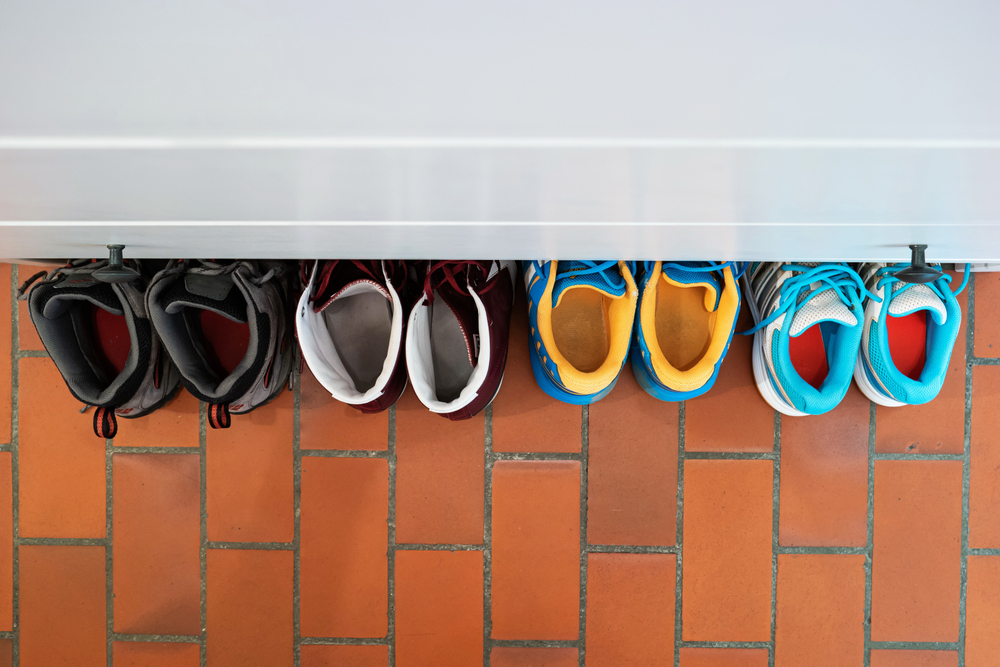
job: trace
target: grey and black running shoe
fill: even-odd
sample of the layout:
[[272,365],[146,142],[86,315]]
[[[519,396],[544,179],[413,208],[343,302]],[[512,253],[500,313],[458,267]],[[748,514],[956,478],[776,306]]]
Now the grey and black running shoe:
[[180,376],[166,353],[147,315],[144,293],[155,269],[150,262],[127,260],[125,266],[138,270],[139,274],[133,281],[114,284],[102,282],[94,273],[107,266],[109,261],[74,260],[52,272],[36,274],[21,287],[22,298],[27,298],[30,316],[42,342],[73,395],[84,404],[95,407],[94,432],[101,438],[113,438],[117,432],[117,416],[132,418],[146,415],[166,403],[179,389]]
[[274,398],[286,383],[293,364],[295,342],[290,323],[291,284],[295,277],[294,264],[279,261],[241,260],[227,263],[199,260],[180,260],[171,263],[155,276],[147,293],[146,302],[152,323],[177,366],[187,391],[208,404],[209,423],[214,428],[229,428],[231,414],[247,413]]

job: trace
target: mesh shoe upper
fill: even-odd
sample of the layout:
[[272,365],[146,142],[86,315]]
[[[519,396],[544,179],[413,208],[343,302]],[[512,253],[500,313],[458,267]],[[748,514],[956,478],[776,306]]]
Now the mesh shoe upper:
[[[876,299],[866,297],[864,330],[861,347],[861,370],[866,376],[858,381],[863,390],[873,389],[885,397],[904,404],[923,404],[935,398],[943,385],[961,324],[961,309],[949,285],[952,276],[946,275],[935,282],[924,284],[910,284],[899,281],[893,274],[909,264],[864,263],[857,266],[857,270]],[[910,316],[924,313],[916,322],[925,343],[923,364],[914,378],[899,370],[893,358],[889,334],[890,326]]]
[[366,412],[380,412],[396,402],[406,385],[406,370],[404,358],[404,344],[407,318],[416,292],[417,275],[405,263],[396,261],[334,261],[304,262],[306,287],[300,298],[296,312],[296,331],[304,359],[317,380],[337,399]]
[[[281,390],[291,370],[295,342],[288,329],[291,270],[286,262],[246,260],[223,264],[205,261],[182,260],[172,264],[155,276],[147,292],[147,307],[152,322],[179,370],[186,388],[200,400],[225,407],[226,412],[245,413],[267,402]],[[220,323],[224,335],[213,340],[208,327],[211,322]],[[227,322],[237,325],[231,335],[224,330]],[[212,426],[226,426],[212,418]],[[237,348],[237,334],[244,335]],[[206,319],[206,313],[212,313],[216,319]]]
[[[122,417],[137,417],[151,412],[169,399],[179,386],[179,377],[148,319],[143,297],[149,272],[144,272],[142,263],[129,260],[130,265],[140,268],[140,278],[130,283],[108,284],[94,278],[94,272],[107,265],[107,261],[78,260],[52,271],[43,279],[33,285],[27,295],[29,313],[41,340],[72,394],[84,404],[112,410]],[[117,358],[125,357],[120,369],[107,359],[105,348],[109,342],[101,339],[98,322],[116,321],[124,324],[125,335],[115,340]],[[107,432],[97,429],[101,437],[114,437]]]
[[[776,406],[787,414],[823,414],[839,404],[849,387],[862,336],[863,310],[860,297],[865,288],[855,270],[843,263],[797,264],[756,262],[750,265],[745,276],[756,325],[750,332],[757,332],[755,354],[765,362],[759,367],[755,360],[754,370],[758,386],[770,387],[782,403]],[[791,351],[793,340],[808,333],[814,327],[827,371],[818,387],[803,379],[793,362]]]

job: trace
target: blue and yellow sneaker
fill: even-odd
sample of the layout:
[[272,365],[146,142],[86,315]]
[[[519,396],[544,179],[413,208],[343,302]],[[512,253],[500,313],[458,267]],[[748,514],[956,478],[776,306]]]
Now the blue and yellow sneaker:
[[863,294],[871,295],[855,270],[845,263],[775,263],[753,262],[742,279],[756,326],[744,333],[754,333],[753,366],[758,389],[768,403],[785,415],[796,416],[824,414],[840,403],[850,386],[864,326]]
[[553,398],[572,404],[590,404],[602,398],[611,391],[628,356],[638,293],[634,279],[634,262],[614,261],[535,261],[525,263],[524,272],[528,298],[532,370],[540,387]]
[[890,407],[927,403],[936,397],[943,385],[961,324],[961,310],[955,296],[963,290],[968,280],[968,266],[957,292],[950,290],[951,276],[946,274],[936,281],[924,284],[913,284],[900,281],[894,274],[910,264],[863,263],[856,266],[867,287],[877,298],[867,298],[865,302],[863,338],[854,371],[855,381],[866,396],[877,404]]
[[639,301],[634,329],[634,342],[630,355],[634,373],[640,385],[651,395],[664,401],[682,401],[705,393],[714,383],[733,336],[741,302],[741,293],[737,282],[743,267],[733,263],[697,262],[644,262],[639,281]]

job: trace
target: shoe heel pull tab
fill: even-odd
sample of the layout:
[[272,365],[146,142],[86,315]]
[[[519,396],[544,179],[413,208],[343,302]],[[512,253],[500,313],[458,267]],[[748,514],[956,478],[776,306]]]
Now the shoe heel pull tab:
[[93,423],[95,435],[100,438],[105,439],[113,439],[117,433],[117,421],[114,408],[104,407],[99,407],[95,410]]
[[213,403],[208,405],[208,416],[210,426],[214,429],[226,429],[230,427],[231,421],[230,409],[228,403],[220,404]]
[[28,290],[33,283],[39,279],[47,275],[47,271],[40,271],[30,277],[21,284],[17,292],[17,300],[25,300]]

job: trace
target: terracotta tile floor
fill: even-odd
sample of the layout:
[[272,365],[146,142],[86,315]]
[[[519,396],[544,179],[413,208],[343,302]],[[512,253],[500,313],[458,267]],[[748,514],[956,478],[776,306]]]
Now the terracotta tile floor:
[[12,268],[0,265],[0,292],[13,321],[0,327],[0,378],[0,496],[0,665],[57,665],[366,667],[560,667],[945,666],[996,667],[1000,660],[1000,274],[978,274],[963,297],[970,323],[956,348],[944,395],[930,406],[875,410],[855,389],[834,412],[818,418],[778,419],[753,387],[748,339],[738,337],[711,394],[681,405],[656,402],[638,388],[628,368],[610,397],[586,409],[555,403],[537,390],[528,366],[524,315],[518,310],[506,382],[492,409],[465,423],[450,423],[426,412],[409,393],[389,413],[368,417],[330,401],[307,373],[296,390],[222,431],[207,430],[204,410],[186,394],[149,419],[124,421],[113,445],[97,440],[36,339],[22,306],[10,305]]

